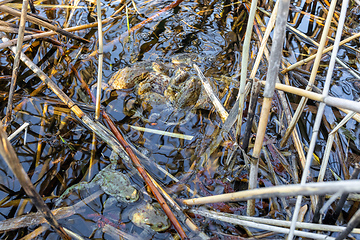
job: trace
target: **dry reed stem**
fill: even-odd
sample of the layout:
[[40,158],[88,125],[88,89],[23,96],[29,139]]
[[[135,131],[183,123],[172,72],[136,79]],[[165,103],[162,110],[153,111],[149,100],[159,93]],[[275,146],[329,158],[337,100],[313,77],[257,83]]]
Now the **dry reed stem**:
[[[260,223],[277,226],[284,227],[290,227],[291,222],[289,221],[284,220],[272,219],[260,217],[252,217],[226,213],[216,212],[216,213],[220,215],[228,216],[242,220]],[[342,226],[337,226],[324,224],[310,223],[301,222],[297,222],[296,224],[296,228],[302,228],[312,230],[323,231],[340,232],[346,229],[346,227]],[[354,234],[360,234],[360,228],[356,228],[351,232]],[[196,214],[195,211],[199,211],[196,209],[189,210]],[[209,211],[212,212],[214,211]]]
[[346,193],[355,193],[360,192],[360,180],[343,180],[345,181],[331,182],[309,183],[304,185],[298,184],[294,184],[271,187],[261,188],[241,191],[239,192],[230,193],[212,196],[182,200],[183,203],[187,205],[196,205],[212,203],[225,202],[245,201],[245,200],[261,198],[280,197],[287,197],[299,195],[307,196],[310,195],[315,195],[334,194],[340,190]]
[[[0,26],[0,31],[5,32],[18,34],[19,33],[19,29],[17,28],[5,26]],[[24,33],[28,34],[32,34],[35,32],[25,30]]]
[[195,64],[193,64],[194,69],[196,70],[198,75],[205,90],[205,91],[212,102],[221,119],[223,123],[225,122],[229,115],[221,103],[219,99],[214,93],[209,82],[205,77],[198,66]]
[[[210,218],[230,223],[236,225],[240,225],[243,227],[248,227],[270,231],[286,234],[289,233],[290,230],[286,228],[275,226],[274,226],[267,224],[250,221],[237,218],[237,215],[212,211],[204,210],[200,210],[194,209],[190,212],[201,215],[207,218]],[[296,232],[295,230],[295,235],[307,238],[314,239],[319,239],[334,240],[335,238],[327,236],[322,234],[312,233],[297,230]]]
[[[263,38],[260,33],[258,38],[262,40],[261,41],[257,56],[251,72],[249,78],[253,80],[253,84],[250,99],[248,115],[247,119],[247,123],[245,131],[245,135],[243,141],[243,149],[247,152],[251,130],[253,124],[253,120],[255,113],[255,108],[257,104],[257,100],[259,91],[259,85],[258,81],[255,77],[257,71],[264,52],[267,47],[267,41],[273,27],[275,23],[279,2],[278,0],[274,8],[267,26]],[[238,120],[236,130],[236,139],[238,139],[238,135],[242,125],[242,112],[239,112]],[[244,96],[240,96],[240,102],[244,100]],[[266,57],[269,56],[265,53]],[[243,108],[242,106],[238,109]]]
[[[292,74],[305,85],[309,82],[308,81],[300,76],[301,75],[298,75],[294,73]],[[360,122],[360,114],[355,112],[356,113],[352,115],[352,117],[355,121]],[[316,86],[312,85],[312,90],[317,93],[322,94],[322,91],[318,88]],[[352,113],[351,111],[341,108],[338,108],[338,109],[347,114]],[[285,83],[290,86],[290,83],[288,82]]]
[[102,25],[101,18],[102,20],[101,9],[101,4],[100,0],[96,0],[97,6],[97,11],[98,31],[98,39],[99,43],[98,60],[98,71],[97,78],[98,76],[97,83],[96,101],[95,120],[99,120],[100,116],[101,98],[101,88],[102,82],[103,56],[103,38]]
[[[265,97],[263,101],[257,133],[252,156],[250,163],[249,184],[248,188],[251,189],[255,189],[257,185],[258,171],[258,169],[260,153],[262,147],[269,115],[271,107],[272,98],[269,98]],[[249,200],[247,203],[247,216],[251,216],[255,215],[255,200]]]
[[[327,42],[327,36],[330,28],[331,22],[332,17],[334,13],[336,4],[335,2],[332,2],[326,20],[323,30],[320,42],[312,69],[310,77],[308,86],[306,88],[307,91],[311,90],[311,85],[313,85],[315,81],[315,78],[317,74],[318,68],[320,64],[320,61],[322,57],[326,42]],[[280,143],[280,146],[283,147],[287,141],[290,135],[294,129],[305,107],[307,102],[307,98],[302,97],[297,108],[287,129]]]
[[[288,13],[287,9],[289,8],[290,0],[280,0],[278,12],[276,19],[276,23],[274,31],[273,45],[272,45],[270,58],[269,61],[269,65],[266,77],[266,83],[264,91],[264,98],[260,116],[259,124],[252,156],[253,160],[251,161],[249,179],[249,189],[252,189],[256,187],[257,183],[258,168],[260,153],[262,147],[266,129],[267,124],[270,112],[272,99],[274,93],[275,85],[280,65],[281,58],[283,45],[285,34],[286,24]],[[255,215],[255,200],[249,200],[247,207],[247,215]]]
[[250,43],[252,35],[255,15],[256,10],[257,6],[257,0],[252,0],[246,29],[246,33],[243,46],[242,46],[241,71],[239,91],[238,95],[239,101],[238,117],[235,136],[235,139],[239,139],[241,131],[243,116],[245,88],[248,70],[248,63],[250,48]]
[[[324,96],[321,94],[319,94],[301,89],[294,87],[286,85],[280,83],[276,83],[275,88],[282,91],[294,94],[308,98],[317,101],[325,103],[327,105],[339,108],[340,109],[345,112],[347,110],[354,111],[358,113],[360,113],[360,103],[345,99],[328,96]],[[261,84],[265,85],[265,81],[260,81]]]
[[[266,41],[265,41],[268,37],[269,33],[270,34],[273,23],[272,24],[273,19],[275,19],[278,8],[278,2],[277,2],[272,13],[271,12],[271,17],[268,23],[268,25],[264,34],[263,40],[261,34],[258,34],[259,39],[262,39],[262,42],[259,51],[259,53],[255,61],[254,67],[255,67],[252,72],[250,78],[255,76],[256,70],[261,58],[260,56],[264,53],[265,57],[269,60],[269,53],[266,47],[265,46]],[[293,138],[296,151],[297,150],[301,164],[302,168],[305,164],[305,156],[300,139],[298,133],[293,131]],[[288,121],[288,125],[291,121],[291,112],[288,106],[288,104],[285,96],[283,92],[278,92],[279,96],[284,110],[285,110],[287,119]],[[261,18],[256,15],[256,19],[261,25],[265,25],[262,23]],[[285,77],[285,82],[287,79],[287,77]],[[277,82],[279,82],[279,79],[277,79]]]

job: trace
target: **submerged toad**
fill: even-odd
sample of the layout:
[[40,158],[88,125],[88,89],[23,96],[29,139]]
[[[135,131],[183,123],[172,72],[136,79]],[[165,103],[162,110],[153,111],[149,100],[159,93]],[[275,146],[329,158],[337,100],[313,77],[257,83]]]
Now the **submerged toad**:
[[75,190],[90,190],[97,186],[97,185],[107,194],[114,197],[118,202],[122,202],[129,203],[137,201],[139,198],[139,194],[137,189],[131,185],[129,178],[124,174],[120,172],[115,170],[115,164],[110,164],[100,171],[94,178],[90,183],[84,182],[72,186],[65,191],[56,202],[56,206],[66,197]]
[[[196,76],[190,76],[187,69],[184,65],[180,66],[177,64],[165,64],[158,62],[143,62],[138,62],[131,67],[127,67],[119,71],[110,79],[109,84],[112,89],[126,89],[134,87],[135,93],[144,111],[149,111],[155,107],[162,105],[167,108],[180,109],[194,106],[199,98],[201,91],[201,86],[200,82]],[[130,112],[127,108],[125,112]]]
[[[74,190],[90,190],[98,185],[104,192],[110,196],[104,203],[104,212],[119,203],[126,204],[137,202],[139,199],[139,193],[137,189],[131,185],[129,178],[124,174],[115,170],[117,164],[110,164],[98,173],[90,183],[79,183],[67,189],[56,202],[57,205]],[[131,208],[130,220],[137,226],[150,230],[159,231],[164,231],[170,227],[170,222],[158,203],[149,204],[139,201],[136,205]]]
[[133,209],[130,213],[129,217],[132,222],[133,223],[137,226],[146,229],[151,229],[155,231],[160,232],[167,230],[170,226],[170,222],[169,220],[161,208],[159,203],[145,203],[147,204],[142,204]]

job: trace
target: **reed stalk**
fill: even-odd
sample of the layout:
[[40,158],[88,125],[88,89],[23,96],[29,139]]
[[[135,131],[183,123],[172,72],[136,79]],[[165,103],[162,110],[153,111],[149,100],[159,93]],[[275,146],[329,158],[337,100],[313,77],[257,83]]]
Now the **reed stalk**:
[[[289,0],[281,0],[279,4],[279,8],[274,31],[274,35],[273,44],[271,49],[271,53],[269,61],[269,67],[267,72],[266,81],[263,104],[260,116],[259,124],[257,132],[252,156],[253,158],[251,162],[250,168],[249,181],[249,189],[253,189],[256,188],[257,182],[258,168],[260,153],[262,146],[264,138],[269,115],[271,107],[272,98],[274,93],[275,85],[280,65],[282,54],[283,44],[285,35],[286,23],[288,14],[288,10],[290,2]],[[248,201],[247,210],[247,214],[251,216],[255,214],[255,200],[250,200],[252,201]]]
[[[263,52],[267,59],[269,59],[269,54],[267,48],[265,47],[266,41],[269,35],[274,24],[279,2],[276,2],[274,9],[271,14],[270,20],[269,21],[260,46],[259,53],[255,61],[254,67],[250,75],[250,79],[254,78]],[[302,167],[304,167],[305,163],[305,156],[299,136],[297,132],[296,131],[292,134],[293,136],[294,144],[299,156],[300,162]],[[283,92],[279,92],[278,94],[280,98],[285,114],[287,118],[288,124],[291,122],[291,113],[285,96]],[[257,20],[260,24],[264,24],[258,16],[256,14]],[[258,36],[260,40],[262,38],[260,34]],[[249,108],[250,110],[251,108],[251,102]],[[285,82],[287,78],[288,77],[285,77]],[[276,82],[279,82],[278,78]],[[247,124],[252,124],[251,122]],[[270,14],[266,12],[266,13],[270,15]]]
[[330,154],[334,139],[335,133],[349,121],[355,114],[355,112],[350,112],[352,113],[348,113],[341,121],[329,134],[327,141],[326,147],[325,147],[323,159],[322,159],[319,173],[317,181],[320,182],[322,182],[324,178],[326,169],[327,169],[327,166]]
[[205,91],[212,102],[222,121],[223,122],[225,122],[229,115],[221,103],[219,99],[214,93],[209,82],[205,77],[198,66],[195,64],[193,64],[193,66],[197,73],[205,90]]
[[[345,19],[345,17],[348,5],[348,0],[344,0],[341,8],[341,12],[338,27],[334,44],[334,48],[332,52],[324,87],[322,96],[327,97],[329,91],[331,80],[336,58],[338,51]],[[313,155],[320,126],[326,104],[321,102],[316,115],[315,121],[312,132],[312,135],[309,148],[306,159],[306,164],[302,174],[301,183],[303,185],[305,184],[308,177]],[[298,215],[298,211],[301,206],[302,197],[300,194],[297,199],[290,229],[290,233],[287,239],[293,239],[293,232],[295,228]],[[309,81],[312,85],[315,80],[316,72],[320,62],[321,54],[319,54],[315,61],[313,70]],[[326,38],[327,32],[330,25],[331,18],[327,18],[326,22],[324,32],[322,37]],[[297,109],[302,112],[307,100],[306,98],[303,98]],[[336,3],[332,2],[329,11],[329,15],[326,17],[331,17],[334,11]],[[325,40],[321,39],[319,48],[321,47],[320,51],[322,52],[325,44]],[[298,119],[296,113],[293,119]],[[307,86],[307,90],[311,89]]]
[[[327,105],[339,108],[341,111],[348,112],[350,112],[345,110],[348,110],[353,111],[359,113],[360,113],[360,103],[358,102],[353,102],[355,101],[340,98],[328,96],[324,96],[321,94],[319,94],[301,89],[278,83],[276,83],[275,86],[276,89],[290,93],[296,94],[316,101],[325,103]],[[267,83],[264,81],[260,81],[261,85],[265,85]]]
[[[212,211],[204,210],[192,209],[194,210],[191,210],[192,213],[201,215],[207,218],[210,218],[230,223],[236,225],[240,225],[242,226],[265,230],[270,231],[286,234],[289,232],[289,229],[282,227],[275,226],[268,224],[255,222],[246,220],[239,218],[237,218],[237,215]],[[300,236],[305,238],[316,239],[324,239],[331,240],[336,239],[323,234],[304,232],[306,231],[300,231],[298,230],[295,232],[297,236]]]
[[[250,98],[249,109],[247,120],[247,122],[244,139],[243,140],[243,149],[247,152],[251,130],[252,125],[256,107],[259,89],[259,83],[257,79],[255,79],[255,76],[259,66],[260,62],[263,58],[262,57],[267,46],[267,41],[270,35],[272,29],[275,23],[275,21],[277,14],[278,9],[279,1],[277,1],[266,28],[263,38],[262,38],[259,50],[249,78],[253,80],[253,84]],[[238,128],[239,126],[239,121],[240,117],[238,120]],[[266,56],[268,56],[267,53]]]
[[101,2],[100,0],[96,0],[97,4],[97,10],[98,30],[98,39],[99,43],[98,60],[98,71],[96,99],[96,103],[95,120],[99,120],[100,116],[100,112],[101,102],[100,104],[101,96],[102,74],[103,62],[103,38],[102,25],[101,18],[102,20],[101,7]]
[[[330,28],[332,17],[335,9],[336,3],[332,2],[329,9],[329,12],[326,19],[325,24],[316,56],[312,69],[311,75],[309,80],[309,84],[306,88],[307,91],[311,90],[311,86],[310,85],[314,84],[316,75],[317,75],[317,72],[327,40],[327,36]],[[300,101],[300,102],[292,118],[292,120],[287,129],[280,143],[280,146],[283,147],[288,139],[291,133],[294,129],[300,117],[307,102],[307,98],[303,97]]]
[[[195,214],[203,215],[202,213],[206,214],[207,213],[216,215],[220,217],[223,216],[235,219],[235,218],[241,220],[258,223],[277,226],[282,227],[286,227],[286,228],[290,227],[291,223],[290,221],[279,220],[275,219],[270,219],[258,217],[251,217],[238,215],[234,214],[224,213],[206,210],[194,209],[192,209],[189,211]],[[298,228],[306,229],[311,230],[320,231],[343,232],[346,228],[347,227],[340,226],[336,226],[324,224],[316,224],[312,223],[298,222],[296,226]],[[358,228],[354,228],[351,233],[356,234],[360,234],[360,229]]]
[[251,199],[263,198],[280,197],[287,197],[299,195],[307,196],[310,195],[317,195],[332,194],[337,193],[340,189],[344,193],[355,193],[360,192],[360,180],[343,180],[345,181],[310,183],[304,185],[298,184],[293,184],[277,186],[262,188],[246,190],[237,192],[204,197],[199,198],[187,199],[182,200],[183,203],[187,205],[197,205],[213,203],[243,201]]
[[243,114],[245,95],[245,87],[247,78],[248,68],[248,64],[250,44],[253,29],[256,7],[257,9],[257,0],[252,0],[251,3],[250,13],[248,19],[245,38],[243,46],[242,56],[241,63],[241,71],[240,84],[238,96],[239,100],[239,104],[238,117],[236,129],[236,135],[235,139],[239,140],[241,130]]

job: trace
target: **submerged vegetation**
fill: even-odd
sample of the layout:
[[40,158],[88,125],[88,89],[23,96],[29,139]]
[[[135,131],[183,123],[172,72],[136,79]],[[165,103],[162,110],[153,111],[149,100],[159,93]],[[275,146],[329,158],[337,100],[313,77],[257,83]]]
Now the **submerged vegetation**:
[[[70,239],[275,239],[292,238],[329,239],[360,238],[358,205],[360,188],[358,177],[360,148],[359,57],[359,23],[360,7],[357,1],[260,1],[244,2],[203,0],[199,1],[98,1],[52,2],[23,0],[22,4],[5,0],[0,3],[1,51],[0,72],[1,97],[0,164],[0,239],[7,239]],[[26,132],[14,132],[20,128]]]

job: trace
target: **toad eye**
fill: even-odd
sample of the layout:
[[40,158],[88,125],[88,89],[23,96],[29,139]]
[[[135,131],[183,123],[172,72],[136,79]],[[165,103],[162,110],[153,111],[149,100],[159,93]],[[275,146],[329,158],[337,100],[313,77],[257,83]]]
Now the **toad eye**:
[[132,198],[130,196],[126,196],[125,198],[126,200],[130,200]]
[[158,223],[157,227],[160,228],[164,227],[163,226],[163,224],[162,223]]

